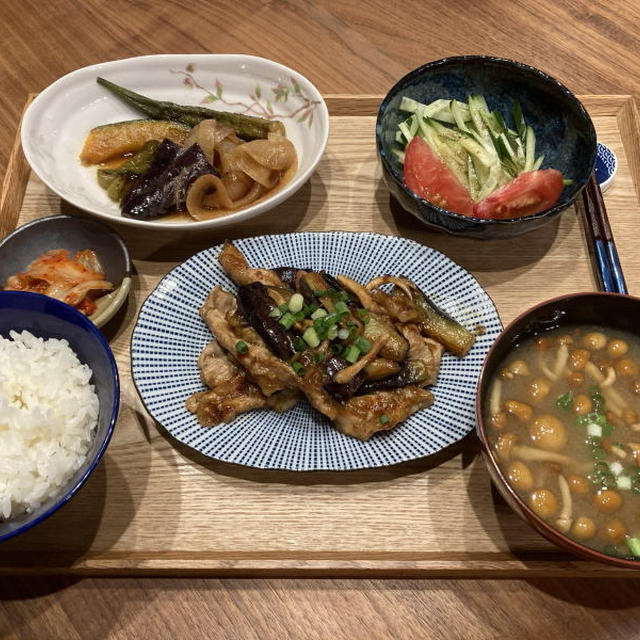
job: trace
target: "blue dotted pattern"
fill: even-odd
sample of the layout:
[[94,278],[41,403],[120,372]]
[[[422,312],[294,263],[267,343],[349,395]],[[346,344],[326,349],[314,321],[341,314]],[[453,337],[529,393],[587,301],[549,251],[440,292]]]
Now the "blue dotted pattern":
[[234,241],[251,265],[263,267],[293,266],[347,275],[362,282],[385,273],[404,275],[415,281],[442,308],[471,330],[481,324],[486,330],[463,360],[444,353],[438,382],[432,389],[436,399],[432,406],[413,415],[392,431],[378,433],[365,443],[333,430],[329,421],[303,400],[286,413],[258,409],[239,416],[232,423],[204,429],[185,407],[185,401],[193,392],[204,390],[196,363],[200,353],[212,336],[197,312],[215,284],[236,291],[217,261],[221,245],[202,251],[168,273],[143,304],[131,340],[132,371],[135,384],[149,412],[176,439],[209,457],[251,467],[300,471],[315,470],[346,470],[386,466],[430,455],[460,440],[475,427],[476,384],[485,355],[502,328],[495,306],[473,276],[442,254],[408,239],[365,233],[329,232],[262,236]]

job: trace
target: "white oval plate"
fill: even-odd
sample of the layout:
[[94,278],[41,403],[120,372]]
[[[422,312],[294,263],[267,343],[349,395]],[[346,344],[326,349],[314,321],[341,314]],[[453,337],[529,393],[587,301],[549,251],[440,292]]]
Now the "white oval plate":
[[200,352],[213,337],[198,312],[210,290],[217,284],[235,292],[236,288],[217,261],[221,245],[198,253],[166,275],[142,305],[132,337],[131,354],[133,380],[149,413],[176,439],[211,458],[252,467],[300,471],[315,470],[346,470],[384,466],[430,455],[460,440],[475,428],[475,405],[477,380],[487,351],[501,330],[501,323],[493,302],[471,274],[439,252],[407,239],[368,233],[327,232],[263,236],[233,241],[255,267],[294,266],[348,275],[363,283],[380,274],[403,274],[415,281],[439,306],[471,330],[480,325],[486,329],[463,360],[444,353],[437,383],[432,389],[436,399],[433,406],[415,413],[391,431],[378,433],[365,443],[334,430],[327,419],[303,400],[285,414],[270,410],[255,410],[238,416],[232,423],[203,428],[185,407],[185,400],[196,391],[204,390],[196,363]]
[[[31,167],[47,186],[70,203],[105,220],[138,227],[173,229],[197,229],[217,227],[239,222],[269,210],[295,193],[309,178],[323,154],[328,139],[329,121],[327,106],[315,86],[300,74],[280,64],[258,57],[243,55],[178,55],[170,54],[138,57],[98,64],[77,70],[59,79],[39,94],[26,111],[22,125],[21,137],[23,150]],[[299,170],[290,182],[271,197],[243,210],[216,219],[201,221],[138,220],[122,216],[117,204],[110,200],[96,180],[96,167],[84,167],[78,158],[87,133],[97,125],[144,117],[96,82],[98,76],[152,98],[186,104],[209,106],[214,109],[243,112],[265,117],[274,115],[284,123],[288,137],[298,152]]]

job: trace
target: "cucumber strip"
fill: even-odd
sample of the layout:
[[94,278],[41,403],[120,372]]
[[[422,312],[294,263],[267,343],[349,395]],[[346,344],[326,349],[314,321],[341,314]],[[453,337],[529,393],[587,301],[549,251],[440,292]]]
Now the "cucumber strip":
[[393,149],[392,152],[398,159],[401,164],[404,164],[405,154],[405,152],[398,149]]
[[525,138],[526,124],[524,120],[522,109],[519,101],[515,101],[513,108],[513,114],[514,124],[517,133],[520,137],[524,144]]
[[418,118],[415,114],[406,121],[409,122],[409,129],[412,136],[415,136],[418,130],[419,126],[418,122]]
[[466,125],[463,111],[461,110],[462,103],[455,100],[451,100],[449,105],[452,116],[457,127],[463,132],[468,133],[469,131]]
[[503,150],[508,163],[513,165],[517,172],[519,169],[516,153],[515,153],[511,144],[507,137],[503,132],[498,139],[500,144]]
[[[410,113],[422,113],[426,116],[455,125],[456,122],[450,111],[450,104],[451,100],[443,99],[436,100],[428,104],[424,104],[403,95],[399,109]],[[469,121],[469,115],[467,105],[459,101],[455,101],[464,122]]]
[[535,161],[532,167],[532,171],[538,170],[541,166],[544,160],[544,154],[538,157]]
[[477,96],[469,96],[468,103],[470,117],[476,132],[482,139],[486,139],[488,133],[480,114],[480,110],[477,104]]
[[491,167],[487,180],[483,185],[478,195],[478,200],[481,200],[492,193],[494,191],[500,186],[508,181],[503,178],[504,173],[498,164],[497,166]]
[[[491,114],[503,133],[510,133],[510,131],[507,127],[505,122],[502,116],[498,111],[494,110]],[[515,132],[511,132],[514,133],[515,135]]]
[[533,167],[535,160],[535,134],[531,126],[526,126],[525,133],[525,158],[524,171],[531,171]]
[[467,151],[472,161],[480,188],[482,188],[489,178],[491,168],[500,161],[490,156],[482,146],[474,138],[462,138],[460,142],[461,146]]
[[420,129],[422,136],[432,149],[447,165],[456,176],[461,183],[468,189],[466,166],[466,160],[464,160],[460,145],[453,141],[441,138],[438,134],[438,128],[443,126],[428,118],[422,118],[420,121]]
[[411,132],[411,128],[407,125],[407,121],[399,123],[398,127],[405,139],[407,144],[412,140],[415,135],[415,131],[414,133]]
[[469,192],[472,200],[476,201],[478,195],[480,191],[480,185],[473,162],[470,155],[467,154],[467,178],[469,186]]
[[415,100],[405,96],[403,96],[400,103],[399,108],[401,111],[405,111],[411,113],[416,113],[420,107],[426,106]]
[[505,129],[494,119],[493,115],[486,111],[480,110],[479,112],[482,119],[490,134],[491,135],[496,137],[502,134]]
[[407,141],[401,130],[399,129],[400,130],[396,131],[395,137],[395,141],[399,144],[403,144]]

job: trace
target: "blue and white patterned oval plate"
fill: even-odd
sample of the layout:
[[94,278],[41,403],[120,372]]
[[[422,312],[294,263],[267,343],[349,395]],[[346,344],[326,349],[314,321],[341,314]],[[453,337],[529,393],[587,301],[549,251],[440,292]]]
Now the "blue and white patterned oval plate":
[[196,359],[213,336],[197,312],[215,284],[235,291],[235,287],[217,261],[221,246],[203,250],[167,274],[143,304],[132,336],[131,351],[133,380],[148,411],[174,438],[211,458],[252,467],[298,471],[319,470],[349,470],[390,465],[433,454],[463,438],[475,427],[476,384],[485,355],[502,327],[493,302],[471,274],[437,251],[406,239],[367,233],[329,232],[263,236],[233,241],[254,267],[294,266],[349,276],[363,283],[380,274],[402,274],[415,281],[434,302],[471,330],[480,325],[486,329],[464,360],[444,354],[437,384],[432,388],[436,400],[432,406],[414,414],[395,429],[375,435],[365,443],[334,430],[327,419],[303,401],[284,414],[262,408],[239,416],[231,423],[203,428],[185,407],[185,400],[194,392],[203,390]]

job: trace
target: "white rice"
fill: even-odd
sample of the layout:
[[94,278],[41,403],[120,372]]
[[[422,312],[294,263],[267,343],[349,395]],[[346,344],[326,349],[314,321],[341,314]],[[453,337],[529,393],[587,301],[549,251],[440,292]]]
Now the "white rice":
[[31,511],[43,502],[57,494],[85,460],[97,424],[99,401],[93,386],[88,383],[93,373],[88,366],[80,362],[66,340],[37,338],[25,330],[21,333],[11,331],[9,340],[0,336],[0,519]]

